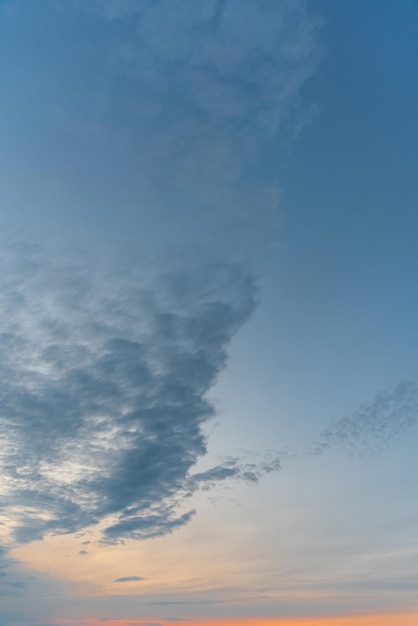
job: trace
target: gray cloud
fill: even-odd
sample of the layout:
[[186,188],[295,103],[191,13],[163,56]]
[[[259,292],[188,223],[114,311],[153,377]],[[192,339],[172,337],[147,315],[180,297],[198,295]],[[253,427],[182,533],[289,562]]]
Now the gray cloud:
[[[49,129],[86,144],[88,136],[101,146],[110,159],[117,154],[127,159],[130,171],[134,171],[138,193],[149,193],[159,205],[165,207],[167,197],[174,198],[178,213],[192,218],[201,235],[215,230],[230,253],[232,242],[253,247],[275,233],[282,220],[279,210],[279,161],[286,158],[294,138],[313,116],[312,107],[301,99],[303,87],[316,70],[321,53],[318,38],[319,21],[308,9],[305,0],[125,0],[69,1],[58,5],[54,0],[43,0],[38,4],[59,29],[64,18],[84,53],[67,61],[64,82],[54,72],[44,72],[51,59],[44,58],[42,78],[45,83],[55,78],[49,89],[54,97],[46,104],[42,103],[40,115]],[[66,52],[56,49],[57,54],[67,58]],[[171,215],[173,202],[165,214]]]
[[[209,116],[212,121],[239,120],[256,125],[267,132],[275,131],[289,111],[289,106],[308,77],[313,71],[318,60],[318,47],[316,39],[318,22],[307,10],[305,1],[287,0],[279,4],[273,0],[210,0],[204,3],[191,0],[159,0],[153,3],[148,0],[137,4],[127,17],[125,9],[118,17],[134,20],[133,36],[123,44],[114,57],[115,67],[144,86],[137,110],[141,114],[158,115],[169,100],[177,111],[180,102],[188,113],[190,103],[196,108],[194,118],[199,114]],[[108,4],[98,2],[97,7]]]
[[269,473],[280,469],[280,460],[278,451],[273,453],[266,454],[263,459],[256,462],[250,462],[246,459],[244,454],[242,457],[231,457],[222,463],[203,472],[191,474],[189,483],[193,492],[196,488],[209,489],[215,486],[216,484],[232,478],[241,480],[243,482],[256,484],[262,476]]
[[127,577],[123,577],[115,579],[113,582],[118,583],[130,582],[137,581],[141,581],[145,580],[145,578],[137,576],[125,576]]
[[[277,218],[278,196],[277,173],[265,159],[266,153],[289,135],[289,129],[298,128],[309,116],[299,100],[300,90],[316,69],[319,56],[317,37],[318,22],[309,13],[304,2],[293,0],[278,3],[274,0],[210,0],[206,2],[191,0],[161,0],[135,4],[127,17],[126,7],[119,13],[114,3],[102,2],[97,3],[106,13],[134,23],[133,35],[112,49],[109,64],[111,70],[134,97],[129,98],[131,115],[137,124],[146,119],[147,132],[141,131],[141,138],[147,142],[147,165],[158,165],[159,177],[163,163],[167,184],[200,206],[208,206],[218,214],[227,212],[231,221],[245,230],[250,222],[254,228],[271,227]],[[254,186],[253,171],[256,164],[259,182]]]
[[14,595],[14,591],[21,590],[27,587],[28,581],[28,576],[23,575],[19,568],[18,563],[7,555],[6,547],[0,546],[0,596],[4,595],[8,596],[12,594]]
[[363,404],[350,414],[332,423],[329,428],[323,431],[318,440],[307,450],[308,454],[321,455],[329,449],[335,448],[343,450],[353,455],[360,456],[379,452],[392,446],[399,438],[403,434],[417,423],[418,415],[418,387],[413,381],[403,381],[392,390],[381,392],[370,401]]
[[41,538],[48,532],[74,532],[101,521],[104,540],[115,541],[127,536],[140,539],[166,534],[189,522],[195,511],[183,508],[193,491],[229,477],[254,483],[265,472],[279,468],[276,460],[254,464],[236,459],[203,473],[192,475],[193,464],[207,451],[202,427],[215,411],[205,396],[226,363],[228,342],[257,304],[254,281],[235,266],[200,260],[185,263],[173,258],[167,266],[151,269],[133,257],[101,267],[86,258],[54,259],[35,246],[15,244],[1,250],[1,373],[0,456],[3,495],[1,509],[14,521],[13,538],[20,543]]

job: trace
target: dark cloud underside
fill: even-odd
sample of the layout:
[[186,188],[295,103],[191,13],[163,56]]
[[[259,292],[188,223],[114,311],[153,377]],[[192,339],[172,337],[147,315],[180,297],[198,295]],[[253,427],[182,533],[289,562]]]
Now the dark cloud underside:
[[[205,396],[227,361],[226,349],[230,339],[254,309],[256,296],[253,281],[236,266],[189,260],[185,265],[174,260],[163,268],[148,270],[137,260],[113,261],[102,268],[74,258],[64,261],[52,260],[36,247],[17,244],[1,251],[1,312],[0,415],[2,511],[14,520],[14,536],[19,542],[41,537],[48,531],[70,532],[101,522],[105,539],[112,541],[124,536],[143,538],[165,534],[188,522],[193,512],[189,510],[176,511],[179,500],[196,489],[203,478],[190,479],[190,470],[207,448],[201,427],[214,411]],[[209,475],[209,481],[226,477]]]

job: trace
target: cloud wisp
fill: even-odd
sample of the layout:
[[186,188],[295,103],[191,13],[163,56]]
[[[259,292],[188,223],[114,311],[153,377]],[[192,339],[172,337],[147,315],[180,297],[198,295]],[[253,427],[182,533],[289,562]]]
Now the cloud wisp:
[[352,455],[361,457],[366,455],[380,452],[391,447],[399,438],[403,434],[417,423],[418,417],[418,386],[413,381],[402,381],[394,389],[381,392],[370,401],[363,404],[350,414],[334,422],[325,430],[321,434],[317,441],[307,450],[308,454],[320,456],[330,449],[340,449]]
[[258,482],[264,474],[268,474],[281,468],[280,459],[286,455],[285,451],[266,453],[261,461],[255,462],[251,462],[245,458],[245,454],[240,457],[230,457],[223,462],[208,470],[191,475],[189,483],[192,491],[198,489],[207,490],[213,487],[217,484],[230,479],[237,479],[249,484]]
[[272,462],[249,467],[237,459],[203,474],[191,475],[194,464],[207,450],[202,426],[215,412],[205,396],[226,364],[228,342],[253,311],[257,300],[254,282],[239,267],[196,259],[194,263],[171,260],[171,265],[147,270],[140,261],[130,258],[99,267],[86,260],[52,258],[35,246],[15,244],[1,250],[1,377],[0,452],[2,511],[14,541],[23,542],[39,538],[49,532],[68,533],[99,523],[104,541],[116,541],[123,537],[145,538],[166,534],[190,521],[194,511],[186,507],[187,498],[197,489],[228,477],[254,482],[264,473],[278,467]]
[[[223,249],[227,246],[230,255],[233,240],[242,247],[259,245],[281,225],[279,167],[295,137],[311,116],[311,106],[302,99],[303,88],[316,70],[321,54],[318,36],[320,21],[308,8],[304,0],[139,0],[116,2],[112,0],[70,1],[58,4],[52,0],[40,0],[35,11],[29,11],[24,0],[15,0],[16,6],[33,21],[31,30],[41,29],[46,16],[52,33],[64,27],[82,53],[67,59],[67,42],[64,49],[53,37],[54,55],[49,54],[49,33],[45,35],[47,53],[33,70],[52,94],[46,103],[34,92],[30,107],[37,110],[37,122],[46,134],[66,145],[75,142],[79,150],[92,150],[92,145],[101,148],[94,153],[100,164],[115,163],[112,176],[130,189],[128,195],[134,203],[150,196],[169,220],[173,210],[173,199],[178,213],[191,219],[202,240],[208,231],[221,239],[227,228]],[[11,20],[9,28],[21,28],[17,17],[5,16]],[[126,163],[123,176],[117,171],[121,161]],[[56,63],[66,59],[58,75]]]
[[0,597],[6,595],[6,596],[13,595],[27,586],[28,576],[23,573],[19,568],[17,562],[7,554],[7,549],[0,545]]
[[[159,177],[163,167],[167,183],[176,192],[186,194],[188,201],[210,209],[212,217],[218,219],[220,211],[234,223],[238,220],[242,228],[272,228],[277,212],[279,193],[277,174],[265,161],[265,155],[301,124],[301,116],[306,120],[306,109],[301,107],[300,92],[307,80],[315,72],[320,54],[317,39],[318,21],[308,11],[304,2],[293,0],[278,3],[274,0],[210,0],[206,2],[191,0],[161,0],[132,4],[130,12],[126,7],[105,1],[96,3],[96,11],[113,20],[131,20],[133,35],[112,48],[108,63],[113,76],[136,94],[130,101],[130,116],[141,129],[141,139],[146,142],[147,163],[157,168]],[[258,183],[254,177],[254,167],[258,173]]]

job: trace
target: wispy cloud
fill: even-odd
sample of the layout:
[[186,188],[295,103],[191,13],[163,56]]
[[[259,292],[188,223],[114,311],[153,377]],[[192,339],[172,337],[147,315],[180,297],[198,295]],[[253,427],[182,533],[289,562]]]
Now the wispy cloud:
[[246,455],[239,457],[232,457],[215,466],[206,471],[192,474],[189,483],[193,491],[198,487],[205,489],[209,489],[219,483],[232,478],[251,484],[257,483],[263,475],[280,470],[280,457],[284,456],[284,452],[275,451],[274,453],[266,453],[262,459],[255,462],[250,462],[246,459]]
[[[88,2],[69,0],[63,4],[45,0],[40,6],[59,28],[65,15],[69,27],[76,25],[73,35],[84,52],[82,59],[76,55],[70,60],[71,72],[63,71],[64,80],[51,71],[54,81],[50,86],[51,99],[41,107],[47,127],[85,146],[89,136],[110,155],[123,155],[136,175],[137,189],[145,189],[165,207],[167,194],[189,216],[193,212],[203,232],[209,227],[220,235],[226,232],[230,250],[233,241],[254,245],[267,237],[282,222],[279,209],[280,187],[278,161],[286,156],[294,138],[312,117],[312,107],[302,99],[303,87],[316,70],[321,53],[318,36],[320,22],[303,0],[207,0],[203,2],[192,0],[92,0]],[[43,68],[42,78],[46,83],[50,78]],[[106,35],[97,38],[97,28]]]
[[[205,2],[190,0],[161,0],[134,4],[129,12],[126,5],[98,2],[95,7],[106,16],[135,23],[134,35],[113,47],[109,60],[110,71],[136,96],[129,99],[130,114],[141,127],[141,139],[146,142],[147,164],[156,166],[160,175],[163,164],[167,184],[178,191],[186,193],[188,201],[211,208],[212,216],[222,213],[237,226],[237,219],[243,228],[272,226],[276,215],[279,194],[277,175],[265,161],[265,152],[284,140],[309,117],[300,100],[301,89],[316,68],[320,54],[317,40],[318,20],[309,13],[304,2],[293,0],[278,3],[273,0],[212,0]],[[258,173],[257,185],[252,173],[255,165]],[[146,132],[140,123],[147,119]]]
[[121,577],[114,580],[113,582],[118,583],[132,582],[141,581],[145,580],[145,578],[137,576],[128,576],[124,577]]
[[6,548],[0,545],[0,596],[4,595],[8,596],[13,595],[27,586],[28,576],[22,573],[17,565],[16,561],[8,556]]
[[418,417],[418,386],[413,381],[403,381],[392,390],[381,392],[370,401],[363,404],[350,414],[333,422],[330,427],[323,431],[317,441],[309,448],[307,452],[314,455],[321,455],[329,449],[335,448],[343,450],[355,456],[362,456],[382,451],[392,446],[399,438],[403,434],[417,423]]

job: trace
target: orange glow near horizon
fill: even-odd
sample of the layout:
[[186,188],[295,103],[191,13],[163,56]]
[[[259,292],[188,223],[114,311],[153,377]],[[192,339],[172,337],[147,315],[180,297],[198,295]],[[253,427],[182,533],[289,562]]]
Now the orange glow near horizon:
[[[188,619],[180,620],[176,623],[188,626],[418,626],[418,613],[397,613],[399,614],[342,616],[330,617],[280,618],[223,618]],[[96,618],[87,618],[83,620],[54,620],[57,625],[69,624],[77,626],[149,626],[150,619],[141,620],[131,619],[107,619],[103,621]],[[154,621],[162,626],[172,626],[173,622],[156,618]]]

